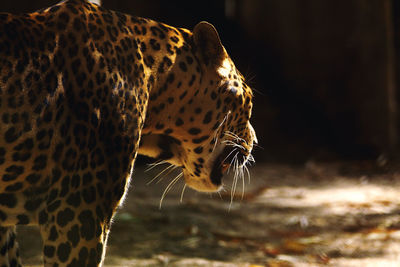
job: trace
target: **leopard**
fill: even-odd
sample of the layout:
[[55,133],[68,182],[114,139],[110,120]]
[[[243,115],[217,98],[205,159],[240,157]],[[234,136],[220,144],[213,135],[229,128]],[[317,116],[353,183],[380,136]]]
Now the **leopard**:
[[126,197],[133,175],[134,162],[138,154],[161,160],[182,168],[181,178],[188,187],[201,192],[216,192],[224,188],[223,177],[231,167],[237,173],[244,173],[254,160],[252,151],[257,142],[255,131],[250,122],[253,99],[252,91],[226,51],[214,26],[204,21],[195,25],[192,31],[152,20],[109,10],[85,0],[67,0],[35,12],[22,14],[0,13],[0,266],[22,266],[16,236],[16,225],[38,225],[43,244],[42,251],[44,266],[103,266],[107,241],[114,216]]

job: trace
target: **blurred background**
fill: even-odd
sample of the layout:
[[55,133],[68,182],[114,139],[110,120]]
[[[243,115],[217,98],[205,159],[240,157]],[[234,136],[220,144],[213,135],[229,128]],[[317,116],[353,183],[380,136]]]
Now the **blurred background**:
[[[191,29],[201,20],[212,22],[218,30],[223,43],[239,69],[247,79],[249,85],[255,89],[253,120],[262,149],[256,152],[257,160],[293,162],[301,163],[310,160],[355,159],[374,159],[382,155],[388,157],[397,155],[399,134],[398,104],[400,99],[397,63],[400,59],[400,28],[400,2],[393,0],[342,0],[332,1],[310,0],[214,0],[192,1],[176,0],[172,1],[158,0],[103,0],[101,4],[108,8],[161,21],[171,25]],[[2,2],[1,10],[15,13],[32,11],[58,2],[46,0],[20,0]]]
[[[159,210],[160,198],[170,184],[168,165],[164,170],[160,167],[147,172],[143,171],[146,160],[139,161],[131,188],[134,192],[115,218],[105,266],[170,266],[217,266],[399,266],[400,258],[400,163],[395,169],[387,168],[389,159],[399,159],[400,115],[400,0],[204,0],[200,1],[174,0],[102,0],[102,5],[107,8],[164,22],[173,26],[191,29],[199,22],[205,20],[211,22],[217,29],[224,45],[248,83],[254,90],[254,107],[252,121],[257,133],[261,148],[256,150],[257,167],[251,169],[252,175],[251,184],[230,191],[230,179],[225,179],[227,186],[217,195],[199,194],[188,189],[182,201],[184,190],[183,180],[174,187],[164,200],[163,209]],[[41,265],[39,233],[28,227],[18,227],[23,260],[30,266]],[[54,4],[58,0],[15,0],[0,2],[0,10],[16,13],[29,12]],[[146,185],[158,177],[150,190]]]

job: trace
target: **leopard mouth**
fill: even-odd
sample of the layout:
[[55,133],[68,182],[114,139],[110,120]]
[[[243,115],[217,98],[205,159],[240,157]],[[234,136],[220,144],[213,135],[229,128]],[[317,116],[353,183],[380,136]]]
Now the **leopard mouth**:
[[227,172],[231,165],[237,153],[241,153],[239,151],[235,153],[235,149],[232,149],[232,147],[225,147],[224,149],[218,156],[215,160],[212,168],[210,180],[214,185],[219,186],[222,184],[222,179],[225,173]]

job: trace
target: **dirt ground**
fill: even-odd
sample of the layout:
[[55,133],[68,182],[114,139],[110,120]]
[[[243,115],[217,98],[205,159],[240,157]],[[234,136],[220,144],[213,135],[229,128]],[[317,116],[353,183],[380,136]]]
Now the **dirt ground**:
[[[387,167],[384,161],[370,162],[320,163],[309,161],[304,165],[298,166],[259,164],[251,169],[251,183],[245,182],[245,191],[242,198],[241,182],[231,204],[229,187],[220,194],[202,194],[186,189],[181,203],[182,183],[175,185],[165,198],[159,208],[161,196],[168,183],[177,173],[173,172],[159,182],[145,185],[163,169],[157,168],[145,173],[141,167],[136,170],[130,193],[123,207],[115,218],[108,245],[105,266],[213,266],[217,267],[240,266],[275,266],[400,266],[400,172],[398,168]],[[30,227],[19,227],[19,237],[24,264],[37,267],[41,263],[40,240],[37,229]]]

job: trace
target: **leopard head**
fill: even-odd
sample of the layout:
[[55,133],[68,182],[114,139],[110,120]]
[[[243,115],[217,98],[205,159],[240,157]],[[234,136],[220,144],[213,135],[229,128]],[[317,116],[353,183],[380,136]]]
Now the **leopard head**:
[[[230,169],[235,173],[235,178],[245,174],[247,169],[246,165],[254,160],[251,154],[254,145],[257,141],[256,134],[250,122],[252,107],[252,90],[246,84],[244,78],[237,69],[222,44],[215,28],[207,22],[202,22],[195,26],[193,32],[187,32],[187,37],[182,40],[182,48],[175,56],[172,65],[160,86],[166,93],[161,94],[156,90],[150,94],[157,94],[157,101],[149,102],[148,112],[139,153],[162,159],[175,165],[182,167],[182,175],[186,185],[198,191],[213,192],[220,190],[223,184],[222,179],[225,172]],[[157,108],[164,106],[163,111],[156,114]],[[168,81],[168,77],[174,77],[173,81]]]

